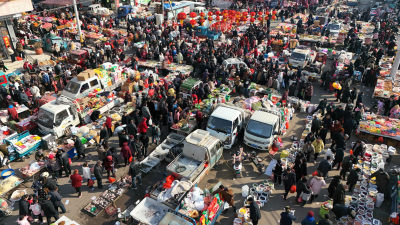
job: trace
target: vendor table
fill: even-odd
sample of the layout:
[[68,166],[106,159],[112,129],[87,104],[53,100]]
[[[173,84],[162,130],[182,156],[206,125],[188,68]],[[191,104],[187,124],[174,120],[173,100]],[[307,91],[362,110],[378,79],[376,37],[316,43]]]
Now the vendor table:
[[98,215],[104,210],[112,204],[114,204],[122,195],[126,190],[123,186],[123,184],[122,180],[119,180],[111,185],[109,189],[105,191],[99,196],[95,198],[94,199],[94,200],[84,207],[82,210],[86,212],[90,215],[92,216],[96,216]]
[[52,224],[56,225],[60,225],[63,221],[64,223],[62,224],[67,225],[79,225],[79,223],[78,223],[75,221],[74,221],[63,215],[64,216],[62,216],[54,223]]
[[11,191],[18,187],[23,181],[23,180],[13,175],[3,179],[0,183],[0,196],[4,196]]
[[[175,124],[178,126],[174,126],[174,125],[170,128],[173,130],[177,133],[181,135],[187,136],[188,135],[194,130],[196,129],[197,125],[197,124],[196,120],[188,120],[187,123],[183,124],[182,125],[182,120]],[[178,125],[176,124],[180,124],[181,122],[181,125]]]

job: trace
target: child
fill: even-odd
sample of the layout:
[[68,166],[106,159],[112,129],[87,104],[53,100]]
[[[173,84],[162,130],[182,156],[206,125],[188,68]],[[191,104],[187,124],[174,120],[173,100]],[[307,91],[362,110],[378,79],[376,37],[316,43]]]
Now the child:
[[40,222],[43,223],[43,220],[41,207],[39,203],[38,204],[38,199],[36,198],[34,198],[32,203],[29,208],[32,212],[32,215],[35,220],[38,219],[39,219]]

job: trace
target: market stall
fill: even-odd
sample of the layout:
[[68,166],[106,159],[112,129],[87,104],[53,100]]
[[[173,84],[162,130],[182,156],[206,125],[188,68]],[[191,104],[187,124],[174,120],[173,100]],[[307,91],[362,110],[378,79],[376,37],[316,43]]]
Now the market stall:
[[75,221],[70,219],[64,215],[60,217],[56,222],[52,223],[52,225],[54,224],[55,225],[78,225],[80,224]]
[[359,131],[377,136],[393,139],[399,141],[400,141],[400,121],[399,119],[391,118],[385,116],[381,116],[371,113],[365,113],[362,118],[362,119],[359,124]]
[[[20,185],[23,181],[22,179],[14,175],[9,175],[9,176],[5,178],[0,181],[0,196],[4,196],[3,197],[12,190],[13,190]],[[10,174],[14,173],[11,171],[6,172]],[[4,174],[3,175],[4,177]]]
[[111,205],[120,197],[121,197],[124,192],[126,192],[126,189],[130,182],[126,176],[118,181],[117,181],[110,185],[111,186],[100,195],[100,196],[91,198],[93,199],[89,204],[85,206],[82,210],[92,216],[96,216],[98,215],[104,210]]

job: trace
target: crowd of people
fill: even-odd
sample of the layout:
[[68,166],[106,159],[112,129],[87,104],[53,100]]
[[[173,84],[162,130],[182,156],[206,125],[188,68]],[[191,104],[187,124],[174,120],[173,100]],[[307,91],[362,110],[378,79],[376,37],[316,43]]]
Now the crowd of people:
[[[180,26],[163,24],[157,25],[155,20],[106,18],[82,12],[80,17],[82,31],[89,31],[92,25],[98,25],[102,28],[120,28],[122,23],[126,24],[127,35],[122,43],[118,41],[122,38],[119,34],[107,41],[91,45],[88,40],[83,40],[82,46],[94,48],[82,65],[59,62],[52,68],[39,70],[36,65],[28,62],[24,64],[25,71],[20,80],[11,78],[9,88],[0,85],[0,106],[8,109],[10,120],[19,121],[14,102],[26,105],[34,113],[39,105],[39,99],[48,91],[59,93],[71,78],[88,68],[96,69],[104,62],[120,63],[137,71],[139,60],[154,60],[162,62],[162,67],[157,72],[161,77],[168,74],[167,66],[170,62],[192,65],[194,69],[190,74],[180,74],[170,83],[160,83],[150,74],[149,79],[150,89],[154,89],[153,95],[125,93],[124,102],[131,102],[135,96],[136,110],[131,114],[125,114],[112,131],[112,120],[108,117],[100,132],[100,143],[95,147],[99,156],[91,169],[86,162],[81,169],[72,171],[66,153],[59,149],[55,157],[49,158],[51,174],[44,174],[35,187],[37,194],[23,197],[19,203],[20,224],[29,224],[28,219],[37,218],[42,222],[45,216],[49,225],[52,218],[59,219],[59,208],[62,214],[66,212],[57,185],[56,177],[69,176],[79,197],[82,193],[82,182],[88,182],[88,187],[93,188],[92,173],[96,178],[98,188],[103,189],[103,170],[109,179],[116,176],[115,169],[120,166],[129,166],[129,174],[132,178],[132,188],[137,189],[142,183],[139,162],[148,155],[149,145],[159,144],[174,123],[188,117],[196,102],[206,99],[213,89],[225,84],[234,86],[234,94],[249,97],[248,86],[253,82],[282,92],[282,103],[290,95],[309,101],[315,99],[313,86],[302,69],[293,70],[286,64],[282,65],[268,56],[272,52],[271,19],[264,24],[250,24],[244,33],[235,28],[223,34],[218,43],[209,39],[201,41],[190,24]],[[344,18],[334,9],[330,13],[329,21],[337,19],[345,19],[351,27],[344,42],[344,49],[359,56],[339,74],[335,74],[336,60],[334,54],[327,55],[333,68],[326,68],[321,75],[321,86],[328,90],[335,80],[344,88],[336,90],[337,103],[322,99],[313,113],[320,113],[313,117],[311,131],[304,140],[304,147],[297,155],[293,168],[283,168],[279,159],[273,172],[275,184],[284,186],[284,200],[292,191],[292,187],[296,186],[296,201],[303,206],[318,199],[322,188],[328,186],[329,197],[333,199],[333,210],[337,218],[355,214],[344,205],[345,188],[351,193],[358,179],[359,169],[353,169],[352,165],[364,152],[364,142],[358,141],[352,147],[352,155],[347,155],[350,147],[345,143],[354,133],[366,108],[363,103],[364,93],[354,87],[354,71],[361,71],[362,81],[366,86],[374,86],[379,69],[379,61],[385,55],[394,56],[396,46],[397,20],[384,11],[379,18],[371,18],[369,13],[357,11]],[[24,50],[27,46],[27,40],[36,35],[40,37],[51,34],[68,37],[68,33],[56,27],[64,20],[74,19],[71,10],[62,9],[57,11],[43,12],[43,16],[50,16],[58,18],[49,30],[34,26],[34,18],[21,25],[16,21],[14,25],[20,29],[18,43],[12,57],[25,57]],[[317,6],[329,3],[324,1],[310,5],[306,4],[276,8],[280,20],[290,19],[298,27],[295,39],[299,40],[299,35],[312,32],[308,29],[314,21]],[[363,45],[357,34],[361,28],[353,21],[371,21],[375,27],[372,45]],[[378,113],[397,118],[399,114],[394,110],[399,108],[400,100],[393,96],[386,101],[378,102]],[[180,93],[180,86],[187,76],[199,78],[203,83],[186,99]],[[371,176],[376,177],[379,192],[388,193],[387,174],[382,170]],[[296,219],[289,206],[281,214],[280,225],[289,225]],[[239,58],[248,66],[226,67],[221,63],[227,58]],[[78,155],[77,160],[84,159],[86,149],[78,137],[73,138]],[[53,57],[68,57],[68,51],[63,46],[53,45]],[[253,224],[261,218],[258,206],[250,198]],[[300,224],[316,224],[317,220],[310,211]],[[248,11],[261,12],[273,9],[268,6],[255,5],[249,7]],[[197,111],[196,120],[200,129],[204,127],[205,117],[201,111]],[[328,185],[327,178],[335,166],[341,172]],[[308,14],[307,24],[293,16],[300,11]],[[110,146],[109,139],[114,135],[118,136],[119,147]],[[332,154],[326,154],[322,160],[319,155],[329,144]],[[310,160],[318,170],[310,176],[308,167]],[[328,216],[319,220],[318,224],[334,224]],[[320,31],[322,36],[329,36],[329,30],[324,26]],[[133,44],[144,41],[144,47],[137,47]],[[276,55],[281,56],[286,49],[281,49]],[[263,43],[267,43],[260,52],[259,45]],[[77,48],[71,41],[68,48]],[[284,39],[284,46],[288,46],[288,40]],[[4,63],[0,64],[0,68],[5,70]],[[139,83],[139,91],[145,87]],[[229,204],[234,205],[232,196]]]

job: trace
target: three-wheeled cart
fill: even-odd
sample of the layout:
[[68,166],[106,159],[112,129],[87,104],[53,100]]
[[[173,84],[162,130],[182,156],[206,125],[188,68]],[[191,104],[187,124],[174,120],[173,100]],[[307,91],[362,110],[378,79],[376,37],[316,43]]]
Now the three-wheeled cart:
[[37,140],[31,140],[29,131],[25,131],[11,138],[3,140],[9,146],[7,147],[8,153],[8,157],[10,162],[24,157],[24,156],[29,155],[34,151],[36,151],[41,145],[41,138],[37,136]]

